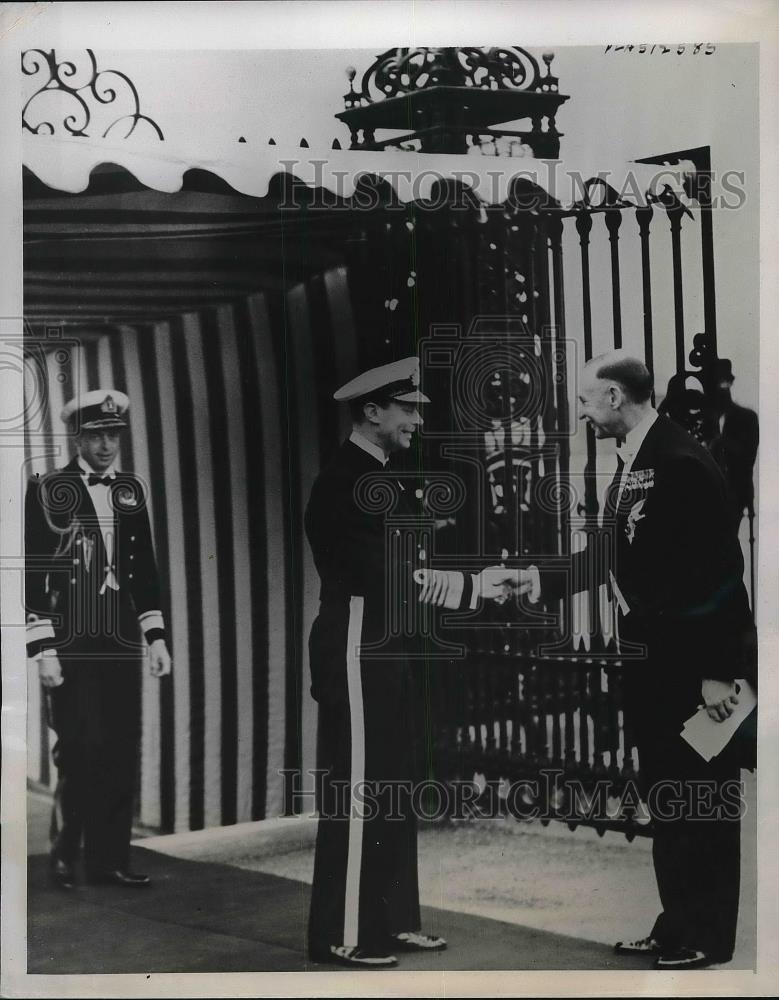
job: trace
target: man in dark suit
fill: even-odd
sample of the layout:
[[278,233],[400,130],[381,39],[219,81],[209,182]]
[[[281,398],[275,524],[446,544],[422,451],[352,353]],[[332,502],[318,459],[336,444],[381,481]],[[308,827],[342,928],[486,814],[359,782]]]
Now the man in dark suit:
[[412,574],[423,553],[399,543],[402,533],[388,525],[389,515],[419,515],[419,498],[410,480],[392,469],[391,454],[408,450],[422,421],[418,406],[429,401],[419,388],[419,359],[409,358],[365,372],[336,392],[334,398],[350,404],[354,431],[315,481],[305,516],[306,531],[321,580],[320,609],[309,639],[313,695],[319,704],[319,767],[325,771],[319,797],[319,820],[309,927],[309,953],[312,960],[362,968],[386,968],[397,964],[396,952],[443,950],[444,940],[421,933],[417,871],[416,823],[409,789],[414,779],[412,680],[408,658],[411,635],[399,624],[409,614],[408,599],[416,600]]
[[745,509],[750,517],[754,515],[754,492],[753,471],[759,443],[759,430],[757,413],[734,402],[732,396],[732,387],[734,380],[731,361],[727,359],[719,359],[716,363],[716,432],[710,444],[711,451],[724,473],[730,489],[733,521],[738,530]]
[[159,677],[171,672],[159,597],[159,586],[144,488],[137,476],[114,469],[129,402],[122,392],[105,389],[86,393],[67,404],[61,416],[76,439],[77,455],[66,467],[29,482],[25,509],[27,634],[28,656],[38,660],[40,679],[46,689],[51,725],[58,736],[53,755],[59,773],[52,819],[51,876],[59,888],[73,889],[76,865],[83,837],[85,874],[89,882],[134,888],[148,886],[148,877],[128,870],[140,711],[138,662],[144,652],[139,633],[144,634],[151,673]]
[[[612,565],[592,565],[594,553],[585,549],[563,570],[532,566],[520,569],[489,568],[480,574],[491,587],[508,581],[533,601],[555,602],[594,576],[611,584],[615,600],[627,703],[625,709],[638,745],[643,794],[653,818],[653,859],[662,910],[647,938],[616,944],[617,953],[653,956],[657,968],[671,970],[703,967],[729,961],[733,955],[739,899],[740,803],[732,801],[740,776],[739,760],[727,749],[708,763],[680,737],[684,724],[703,702],[712,718],[721,722],[731,715],[739,699],[735,679],[751,675],[746,651],[753,624],[742,579],[743,560],[733,526],[725,480],[710,454],[675,422],[658,414],[651,405],[652,377],[643,362],[619,351],[590,360],[582,373],[579,395],[580,415],[599,437],[621,440],[617,470],[607,493],[602,530],[612,535]],[[709,789],[704,801],[700,789]]]

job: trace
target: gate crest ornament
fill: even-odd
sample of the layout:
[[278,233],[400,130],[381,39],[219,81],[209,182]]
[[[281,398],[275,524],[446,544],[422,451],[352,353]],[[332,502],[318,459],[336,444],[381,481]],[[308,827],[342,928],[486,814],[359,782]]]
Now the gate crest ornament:
[[[551,73],[552,53],[543,53],[544,73],[537,59],[522,47],[394,48],[379,55],[362,77],[359,91],[354,90],[355,68],[346,70],[351,88],[344,98],[346,110],[335,116],[349,125],[352,136],[351,148],[371,149],[396,148],[433,152],[463,153],[473,149],[495,156],[497,139],[512,137],[517,148],[528,146],[534,156],[558,157],[560,135],[555,126],[555,111],[569,98],[559,93],[559,79]],[[502,129],[499,124],[530,118],[531,130],[519,132]],[[376,139],[376,129],[410,129],[408,134],[383,140]]]

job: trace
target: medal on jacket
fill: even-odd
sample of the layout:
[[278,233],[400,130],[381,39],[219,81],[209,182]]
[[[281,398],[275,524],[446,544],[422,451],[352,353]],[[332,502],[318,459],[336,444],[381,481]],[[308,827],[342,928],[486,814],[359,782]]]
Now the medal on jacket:
[[633,505],[629,513],[625,531],[629,544],[633,543],[638,522],[647,516],[641,513],[641,512],[646,501],[643,498]]
[[631,470],[626,477],[624,488],[625,492],[639,491],[648,489],[654,487],[654,468],[646,468],[648,469]]

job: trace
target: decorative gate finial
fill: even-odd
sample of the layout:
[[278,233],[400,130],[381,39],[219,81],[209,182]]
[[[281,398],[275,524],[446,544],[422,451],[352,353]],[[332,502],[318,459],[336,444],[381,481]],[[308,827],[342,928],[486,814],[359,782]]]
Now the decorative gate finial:
[[[346,69],[351,88],[344,98],[347,109],[335,116],[349,125],[352,137],[351,148],[380,149],[391,147],[431,152],[462,153],[474,148],[497,155],[497,139],[508,139],[511,147],[528,146],[533,156],[558,157],[560,135],[555,126],[555,112],[569,97],[559,94],[559,80],[551,74],[552,53],[543,53],[545,72],[529,51],[515,47],[412,48],[389,49],[378,57],[362,77],[359,92],[354,89],[355,68]],[[490,126],[530,118],[531,130],[519,132]],[[412,130],[401,137],[376,140],[376,129],[408,129]]]
[[[116,70],[98,70],[93,50],[86,49],[87,61],[80,66],[70,59],[57,60],[56,50],[31,49],[22,52],[21,65],[23,75],[36,77],[40,74],[41,86],[27,99],[22,112],[22,127],[34,134],[54,135],[59,128],[71,136],[91,137],[90,126],[105,138],[122,124],[127,127],[121,138],[128,138],[135,130],[140,121],[148,124],[160,140],[164,139],[162,131],[152,119],[141,113],[138,93],[132,81],[123,73]],[[112,121],[100,132],[105,116],[100,114],[100,107],[116,103],[122,93],[126,96],[129,110]],[[54,120],[61,115],[63,119],[55,125]]]

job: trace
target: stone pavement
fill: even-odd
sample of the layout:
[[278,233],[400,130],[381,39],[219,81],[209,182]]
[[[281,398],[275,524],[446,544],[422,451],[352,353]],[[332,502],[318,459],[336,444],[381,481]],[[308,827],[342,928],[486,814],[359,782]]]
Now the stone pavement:
[[[309,964],[304,950],[312,854],[310,828],[304,823],[285,831],[284,850],[268,849],[263,824],[137,840],[133,849],[133,868],[149,873],[155,881],[148,891],[83,886],[68,894],[47,884],[45,830],[48,805],[40,796],[29,796],[28,965],[29,973],[109,973],[326,971],[334,967]],[[591,831],[488,822],[468,826],[423,828],[420,837],[420,875],[424,929],[447,937],[449,949],[441,954],[403,956],[400,966],[406,970],[640,970],[649,968],[647,960],[615,958],[610,947],[615,938],[645,933],[656,908],[647,841],[630,844],[612,833],[601,839]],[[744,887],[738,952],[731,968],[754,968],[754,809],[744,824]]]

